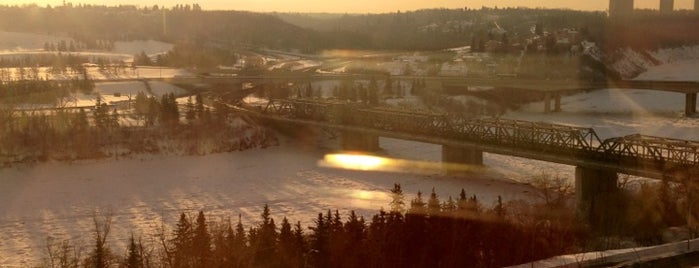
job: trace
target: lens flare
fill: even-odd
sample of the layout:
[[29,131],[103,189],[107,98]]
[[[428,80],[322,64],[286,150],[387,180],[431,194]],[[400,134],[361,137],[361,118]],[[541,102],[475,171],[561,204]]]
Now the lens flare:
[[339,153],[337,154],[329,154],[325,155],[324,159],[318,162],[318,165],[322,167],[364,171],[394,172],[401,173],[424,174],[433,174],[448,171],[453,173],[458,172],[481,172],[483,167],[463,164],[449,163],[397,159],[354,153]]
[[355,154],[327,154],[324,159],[324,163],[329,166],[341,168],[346,169],[367,171],[370,170],[376,170],[385,165],[390,161],[388,159],[376,156]]

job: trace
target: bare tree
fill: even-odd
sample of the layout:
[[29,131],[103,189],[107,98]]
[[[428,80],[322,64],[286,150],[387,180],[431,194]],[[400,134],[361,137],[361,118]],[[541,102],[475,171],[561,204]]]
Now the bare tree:
[[99,268],[109,267],[111,262],[111,254],[106,244],[107,238],[109,234],[111,226],[112,218],[112,213],[108,212],[102,219],[99,218],[96,212],[93,215],[93,220],[95,228],[94,233],[94,238],[95,246],[91,254],[89,264],[90,267]]

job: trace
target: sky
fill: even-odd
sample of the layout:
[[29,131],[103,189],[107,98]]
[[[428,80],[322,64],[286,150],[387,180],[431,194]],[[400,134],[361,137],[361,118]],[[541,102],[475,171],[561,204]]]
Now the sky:
[[[564,8],[582,10],[598,10],[603,11],[608,8],[608,0],[201,0],[197,1],[165,0],[148,2],[148,5],[157,4],[161,6],[169,7],[179,4],[187,4],[198,3],[204,10],[244,10],[262,12],[318,12],[341,13],[379,13],[414,10],[428,8],[479,8],[483,6],[492,7]],[[112,5],[127,4],[141,6],[145,4],[142,0],[65,0],[74,4],[82,3],[87,4]],[[35,3],[41,6],[49,5],[56,6],[63,4],[63,0],[2,0],[2,4],[24,4]],[[650,8],[657,9],[660,0],[635,0],[635,8]],[[693,9],[693,0],[675,0],[675,9]]]

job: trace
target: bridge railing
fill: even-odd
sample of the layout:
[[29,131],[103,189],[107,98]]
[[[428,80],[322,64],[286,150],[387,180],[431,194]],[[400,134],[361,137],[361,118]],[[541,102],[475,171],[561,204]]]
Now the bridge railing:
[[308,120],[322,121],[330,123],[357,126],[387,131],[394,131],[445,138],[452,138],[481,143],[485,142],[493,144],[506,144],[516,147],[542,151],[558,151],[562,153],[590,152],[595,151],[601,142],[593,129],[543,123],[534,123],[525,121],[498,119],[468,119],[458,116],[434,113],[374,108],[359,105],[343,103],[321,102],[296,99],[292,100],[279,100],[271,101],[265,111],[276,115]]
[[318,121],[333,124],[352,126],[431,137],[454,139],[475,143],[524,149],[532,152],[552,153],[577,156],[613,163],[628,163],[643,167],[681,169],[687,167],[699,169],[699,142],[635,135],[609,139],[601,141],[593,129],[546,123],[501,119],[466,119],[462,117],[443,114],[372,108],[361,105],[345,103],[320,102],[309,100],[274,100],[266,107],[265,112],[277,116],[306,120]]
[[605,140],[601,147],[606,153],[619,157],[619,159],[634,159],[664,163],[672,163],[680,165],[693,166],[699,166],[699,142],[641,135],[635,134],[622,137],[612,138]]

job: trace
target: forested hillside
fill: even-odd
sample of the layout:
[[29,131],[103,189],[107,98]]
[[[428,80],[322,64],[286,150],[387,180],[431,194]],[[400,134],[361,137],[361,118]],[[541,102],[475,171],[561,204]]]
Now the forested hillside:
[[203,11],[197,5],[178,6],[168,9],[155,6],[148,8],[137,8],[133,6],[108,7],[102,6],[69,6],[60,7],[16,6],[0,6],[0,30],[22,32],[57,34],[65,34],[85,44],[86,48],[99,48],[98,43],[105,41],[128,40],[145,40],[152,39],[174,43],[191,42],[243,45],[277,48],[295,48],[305,50],[315,49],[313,41],[316,37],[314,32],[286,23],[271,15],[239,11]]

